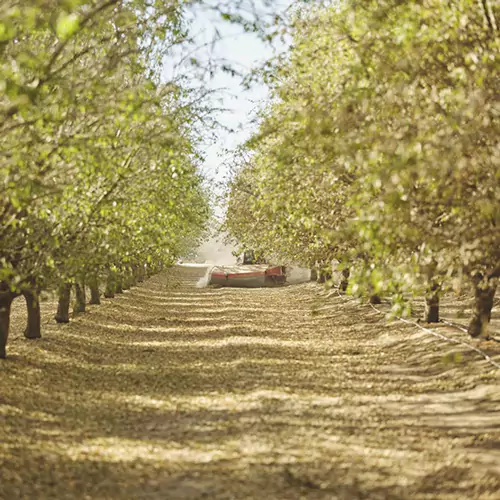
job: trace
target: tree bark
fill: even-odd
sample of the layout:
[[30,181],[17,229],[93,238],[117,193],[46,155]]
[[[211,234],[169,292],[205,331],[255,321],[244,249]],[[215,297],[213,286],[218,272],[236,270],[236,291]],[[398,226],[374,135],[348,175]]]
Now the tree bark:
[[57,323],[69,323],[69,311],[71,296],[71,284],[65,283],[60,287],[59,292],[58,307],[55,319]]
[[439,323],[439,309],[440,301],[441,283],[438,277],[437,271],[438,267],[436,260],[432,258],[430,262],[425,265],[422,269],[425,273],[427,286],[425,294],[425,304],[423,321],[430,323]]
[[27,311],[27,326],[24,332],[24,336],[28,339],[36,339],[41,338],[41,315],[39,297],[38,292],[27,291],[23,291],[23,295],[26,301]]
[[428,323],[439,323],[439,314],[440,294],[441,286],[437,283],[432,283],[428,288],[425,298],[425,302],[424,321]]
[[123,294],[123,275],[121,274],[116,274],[115,277],[115,293],[118,294]]
[[12,302],[15,297],[15,295],[8,291],[0,291],[0,359],[6,358],[6,346],[8,338],[9,333],[10,321],[10,315]]
[[423,318],[426,323],[439,323],[439,297],[441,293],[441,285],[435,281],[431,281],[431,282],[427,289],[425,296],[425,303],[424,318]]
[[100,299],[99,282],[98,277],[95,275],[91,277],[89,281],[89,285],[91,296],[89,303],[89,304],[94,305],[98,305],[101,303]]
[[83,281],[75,283],[75,302],[73,308],[73,313],[75,314],[84,313],[86,310],[86,296],[85,283]]
[[317,279],[318,282],[323,284],[332,279],[332,273],[329,272],[324,270],[325,269],[321,269],[319,272],[318,281]]
[[476,275],[473,280],[475,296],[472,314],[468,329],[469,336],[476,338],[488,338],[487,330],[491,319],[491,313],[493,306],[493,302],[497,286],[496,279],[486,279],[482,276]]
[[136,269],[136,272],[137,282],[140,283],[144,282],[145,278],[145,272],[144,265],[138,265]]
[[113,272],[109,271],[107,278],[106,287],[104,294],[105,299],[106,298],[114,298],[115,296],[115,277]]
[[349,284],[350,271],[349,268],[346,268],[342,270],[342,279],[340,283],[339,287],[341,291],[346,292]]
[[136,285],[136,277],[133,269],[131,267],[128,271],[126,280],[126,284],[128,289],[131,288]]

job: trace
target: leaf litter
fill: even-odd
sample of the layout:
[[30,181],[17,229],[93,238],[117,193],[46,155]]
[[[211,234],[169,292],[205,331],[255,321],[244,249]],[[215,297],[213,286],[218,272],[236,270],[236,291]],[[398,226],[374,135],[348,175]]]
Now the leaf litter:
[[1,363],[0,421],[0,499],[49,498],[60,499],[195,499],[199,498],[340,499],[497,499],[500,488],[500,389],[498,373],[475,354],[422,333],[414,326],[389,321],[358,302],[334,297],[318,309],[318,287],[311,283],[275,289],[233,289],[195,288],[204,269],[175,268],[99,306],[61,326],[52,323],[53,302],[43,303],[44,338],[36,342],[24,340],[24,303],[15,303],[8,360]]

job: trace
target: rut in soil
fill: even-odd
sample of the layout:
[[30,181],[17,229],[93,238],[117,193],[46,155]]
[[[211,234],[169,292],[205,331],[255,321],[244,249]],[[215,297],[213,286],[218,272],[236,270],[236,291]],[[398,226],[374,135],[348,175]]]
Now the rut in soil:
[[234,498],[297,499],[301,498],[350,499],[497,499],[500,488],[500,392],[497,373],[475,355],[445,343],[401,322],[390,323],[370,308],[341,297],[331,298],[327,307],[317,299],[317,285],[307,284],[274,289],[200,289],[195,286],[204,270],[183,267],[164,273],[112,300],[105,299],[65,326],[49,322],[54,304],[44,304],[44,338],[30,343],[22,338],[24,318],[16,305],[9,359],[0,364],[2,387],[0,395],[0,498],[230,499]]

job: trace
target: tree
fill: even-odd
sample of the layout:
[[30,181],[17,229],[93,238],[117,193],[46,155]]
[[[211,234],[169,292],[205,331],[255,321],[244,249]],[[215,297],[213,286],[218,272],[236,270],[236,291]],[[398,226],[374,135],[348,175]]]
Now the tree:
[[498,6],[490,3],[461,0],[452,3],[385,0],[378,2],[347,2],[302,11],[297,18],[294,42],[287,61],[275,69],[273,77],[273,100],[264,113],[259,133],[249,142],[249,158],[232,183],[227,223],[231,235],[245,243],[258,242],[270,251],[310,266],[313,261],[328,262],[334,257],[348,263],[351,268],[351,292],[370,295],[390,294],[395,301],[395,313],[400,313],[406,294],[427,292],[427,320],[438,320],[439,294],[452,277],[467,276],[473,281],[476,299],[469,331],[473,336],[486,336],[500,262],[499,164],[498,127]]
[[195,136],[190,125],[196,118],[198,96],[193,96],[175,82],[160,83],[148,58],[161,59],[169,48],[185,39],[180,2],[162,3],[82,0],[33,2],[27,0],[2,6],[0,12],[2,35],[0,49],[7,63],[0,68],[0,87],[6,89],[0,100],[1,185],[0,304],[0,357],[5,357],[10,305],[16,295],[23,292],[38,312],[37,296],[41,288],[61,286],[60,320],[67,321],[68,283],[75,282],[81,294],[84,290],[81,278],[90,269],[95,277],[111,271],[118,274],[148,263],[152,267],[172,262],[188,241],[195,242],[208,215],[207,200],[202,188],[202,180],[196,171]]

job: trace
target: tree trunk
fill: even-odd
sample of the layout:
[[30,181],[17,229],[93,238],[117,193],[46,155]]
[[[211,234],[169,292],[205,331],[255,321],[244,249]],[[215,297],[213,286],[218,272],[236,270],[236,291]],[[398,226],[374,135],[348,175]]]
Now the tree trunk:
[[6,358],[6,346],[9,333],[10,319],[11,305],[15,295],[10,292],[6,292],[0,291],[0,359]]
[[114,298],[115,296],[115,279],[114,272],[110,271],[109,272],[107,277],[106,288],[104,294],[105,299],[106,298]]
[[122,288],[125,291],[130,289],[129,281],[129,273],[128,269],[124,271],[121,276],[122,276],[121,282]]
[[127,288],[130,288],[136,285],[136,277],[133,269],[131,267],[128,271],[126,282]]
[[350,271],[349,268],[346,268],[342,270],[342,279],[340,283],[339,287],[341,291],[346,292],[349,284]]
[[441,288],[439,284],[433,282],[429,287],[426,294],[425,299],[425,304],[424,321],[428,323],[439,323],[439,312],[440,292]]
[[316,282],[318,279],[318,273],[317,269],[313,268],[310,271],[310,281],[312,281]]
[[71,284],[65,283],[60,287],[59,292],[58,307],[55,319],[57,323],[69,323],[69,311],[71,295]]
[[121,274],[116,274],[115,277],[115,293],[118,294],[123,294],[123,275]]
[[324,270],[325,269],[320,269],[319,274],[317,281],[318,283],[322,283],[323,284],[332,279],[332,273],[329,272]]
[[26,301],[27,309],[27,327],[24,332],[24,336],[28,339],[36,339],[41,338],[41,315],[39,297],[38,292],[33,293],[32,291],[24,291],[23,295]]
[[484,279],[483,276],[477,276],[473,279],[475,291],[474,303],[472,317],[468,329],[468,333],[475,338],[488,338],[487,330],[491,317],[491,311],[493,307],[493,302],[497,286],[496,279],[490,280]]
[[75,302],[73,308],[73,314],[84,313],[86,310],[86,298],[85,283],[83,281],[75,283]]
[[136,269],[136,272],[137,282],[140,283],[144,282],[145,278],[145,272],[144,265],[138,265]]
[[99,282],[98,277],[95,275],[90,278],[89,285],[91,296],[89,303],[89,304],[94,305],[98,305],[101,303],[100,299]]

